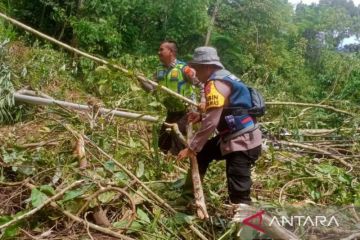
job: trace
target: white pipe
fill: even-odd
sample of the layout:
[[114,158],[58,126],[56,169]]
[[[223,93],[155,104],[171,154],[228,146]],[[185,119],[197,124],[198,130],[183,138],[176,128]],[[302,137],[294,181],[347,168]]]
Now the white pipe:
[[[39,105],[52,105],[56,104],[78,110],[85,111],[90,111],[92,110],[90,106],[86,105],[77,104],[69,102],[52,99],[48,99],[39,97],[29,96],[17,93],[16,94],[15,92],[14,97],[16,101],[22,102]],[[113,114],[116,116],[131,119],[153,122],[157,122],[159,118],[151,116],[135,113],[126,112],[122,111],[115,110],[103,108],[99,108],[99,113],[104,114],[109,114],[107,113]]]

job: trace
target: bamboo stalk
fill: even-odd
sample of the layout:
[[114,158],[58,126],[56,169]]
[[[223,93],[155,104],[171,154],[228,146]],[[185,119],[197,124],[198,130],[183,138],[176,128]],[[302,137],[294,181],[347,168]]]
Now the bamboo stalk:
[[[197,210],[197,214],[200,219],[208,219],[209,217],[205,201],[201,179],[199,172],[198,164],[196,156],[192,156],[190,157],[191,169],[191,174],[193,186],[193,190],[195,199],[195,203]],[[189,123],[187,127],[187,143],[186,145],[188,146],[192,138],[193,134],[193,128],[192,123]]]
[[[77,110],[86,111],[90,111],[91,107],[87,105],[76,104],[74,103],[63,101],[38,97],[29,96],[16,93],[14,95],[15,100],[20,102],[24,102],[32,104],[43,105],[55,105],[55,104],[66,107],[72,108]],[[152,116],[135,113],[132,113],[128,112],[109,109],[104,108],[100,108],[98,112],[102,114],[106,114],[110,113],[116,116],[131,119],[146,121],[153,122],[157,122],[158,118]]]
[[[71,52],[73,52],[82,56],[90,59],[99,63],[107,65],[121,71],[128,75],[132,77],[133,73],[119,65],[110,63],[110,62],[95,56],[91,55],[62,42],[55,39],[30,27],[0,12],[0,17],[23,29],[28,32],[32,33],[47,40],[64,48]],[[155,82],[140,75],[134,75],[138,80],[147,82],[154,86],[156,89],[160,89],[175,97],[176,97],[189,104],[196,106],[198,106],[198,104],[187,98]]]
[[352,113],[339,109],[336,108],[332,106],[319,104],[306,103],[290,102],[284,102],[277,101],[273,102],[265,102],[266,105],[291,105],[296,106],[313,107],[322,108],[334,111],[335,112],[336,112],[349,115],[351,116],[355,116],[357,114]]
[[[197,216],[201,219],[208,219],[209,217],[206,206],[205,201],[201,180],[201,178],[199,174],[198,163],[196,157],[190,157],[190,161],[191,169],[187,174],[191,174],[193,186],[193,190],[195,199],[195,203],[197,210]],[[175,123],[169,124],[171,123],[165,123],[166,127],[171,127],[173,131],[180,141],[187,147],[192,137],[193,131],[191,122],[187,127],[187,139],[183,136],[179,129],[177,124]]]
[[52,97],[40,91],[35,91],[26,89],[22,89],[16,92],[16,93],[24,95],[27,95],[32,96],[45,98],[49,99],[53,99]]

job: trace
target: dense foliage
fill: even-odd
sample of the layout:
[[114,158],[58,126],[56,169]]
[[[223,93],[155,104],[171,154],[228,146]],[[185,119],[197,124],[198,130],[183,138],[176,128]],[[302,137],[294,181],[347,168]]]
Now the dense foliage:
[[[248,81],[271,90],[271,96],[281,99],[285,93],[287,98],[308,101],[319,101],[329,94],[337,99],[350,99],[356,103],[360,100],[357,95],[352,95],[349,91],[359,86],[359,48],[352,46],[349,51],[342,51],[339,47],[345,37],[360,35],[360,7],[356,7],[351,1],[339,0],[323,0],[317,5],[298,4],[295,10],[286,0],[235,0],[221,1],[215,21],[211,43],[218,48],[223,61],[227,67]],[[176,40],[179,44],[180,54],[187,59],[195,47],[203,44],[210,18],[214,10],[216,1],[206,0],[184,1],[174,0],[170,1],[118,0],[105,1],[93,0],[89,1],[77,0],[56,1],[52,0],[21,1],[1,0],[2,8],[10,15],[58,39],[90,52],[117,59],[127,53],[144,57],[154,55],[160,41],[167,39]]]
[[[216,4],[220,3],[213,27],[210,44],[216,47],[224,65],[248,83],[260,89],[268,101],[285,101],[326,104],[344,111],[340,113],[328,109],[311,107],[302,108],[285,105],[269,105],[269,110],[261,122],[264,135],[264,151],[254,170],[254,192],[252,197],[264,208],[287,206],[341,206],[351,204],[360,206],[360,185],[357,159],[360,154],[359,127],[360,80],[360,44],[342,45],[343,38],[360,35],[360,7],[347,0],[320,0],[320,4],[291,6],[286,0],[106,0],[0,0],[0,11],[70,45],[124,66],[132,73],[141,73],[150,77],[158,63],[156,52],[161,41],[169,39],[178,41],[180,58],[189,59],[195,47],[203,45]],[[44,92],[57,99],[127,110],[147,114],[163,116],[165,110],[158,100],[158,96],[144,92],[134,77],[69,53],[0,19],[0,179],[0,220],[0,225],[38,206],[65,186],[79,179],[87,180],[85,184],[69,191],[57,202],[61,208],[85,218],[103,207],[107,209],[112,229],[125,229],[129,202],[111,190],[96,197],[89,197],[105,186],[121,187],[129,191],[135,202],[137,218],[133,219],[126,234],[137,239],[193,239],[195,235],[189,229],[188,223],[195,225],[211,240],[229,234],[227,214],[223,204],[227,197],[223,162],[216,163],[210,168],[204,184],[209,211],[213,217],[211,222],[203,222],[183,213],[185,203],[180,203],[182,181],[189,164],[176,162],[174,157],[160,153],[157,146],[157,125],[115,118],[110,115],[96,115],[64,109],[58,106],[42,107],[15,104],[11,95],[15,90],[26,88]],[[5,229],[0,236],[10,240],[15,236],[27,239],[26,231],[39,238],[46,233],[51,237],[80,239],[88,234],[84,225],[71,223],[60,211],[48,206],[29,218]],[[173,214],[152,198],[111,160],[89,142],[84,141],[88,168],[80,170],[74,148],[82,134],[133,172],[143,182],[172,205],[178,207],[178,213]],[[27,183],[38,186],[29,191]],[[313,229],[298,229],[302,234]],[[347,231],[354,226],[351,218]],[[104,234],[93,238],[106,239]],[[88,204],[86,209],[80,210],[84,203]]]

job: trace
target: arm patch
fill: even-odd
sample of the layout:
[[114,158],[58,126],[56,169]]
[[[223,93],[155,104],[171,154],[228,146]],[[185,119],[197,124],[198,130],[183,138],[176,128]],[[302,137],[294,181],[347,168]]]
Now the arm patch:
[[210,81],[207,85],[206,83],[205,91],[206,103],[206,110],[213,108],[223,107],[225,102],[225,98],[217,89],[214,81]]
[[196,71],[192,68],[188,66],[186,66],[182,69],[184,74],[189,80],[190,80],[194,79],[196,76]]

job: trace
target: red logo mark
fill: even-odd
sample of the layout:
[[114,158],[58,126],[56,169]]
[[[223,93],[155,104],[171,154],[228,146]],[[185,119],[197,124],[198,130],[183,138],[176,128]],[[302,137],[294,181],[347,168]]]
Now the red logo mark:
[[[262,215],[266,212],[263,210],[255,214],[244,219],[243,222],[244,225],[247,225],[260,232],[265,233],[265,231],[261,228],[262,222]],[[254,224],[250,222],[252,219],[256,219],[258,218],[259,220],[259,224]]]
[[211,84],[209,81],[205,86],[205,94],[208,95],[210,93],[211,89]]

